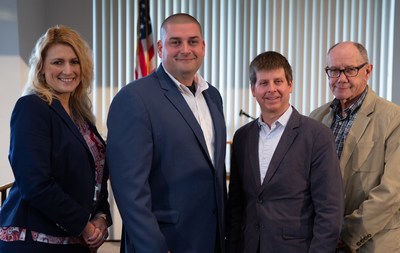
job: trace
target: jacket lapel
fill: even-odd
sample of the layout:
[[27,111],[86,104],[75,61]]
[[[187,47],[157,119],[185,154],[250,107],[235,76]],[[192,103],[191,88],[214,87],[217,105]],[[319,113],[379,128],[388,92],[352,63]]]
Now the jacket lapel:
[[326,114],[322,119],[322,123],[328,127],[329,128],[330,128],[333,122],[334,114],[333,116],[333,112],[330,108],[329,113]]
[[260,172],[258,148],[259,144],[259,127],[257,121],[259,120],[257,119],[252,122],[251,130],[250,128],[248,139],[247,137],[246,143],[244,149],[244,154],[248,157],[250,164],[250,170],[253,175],[254,181],[255,179],[256,189],[260,189],[261,185],[261,181]]
[[357,113],[357,120],[355,120],[346,138],[344,148],[340,158],[340,166],[343,170],[347,165],[351,156],[361,137],[364,133],[370,121],[369,115],[374,112],[375,104],[375,100],[376,94],[370,89],[369,89],[362,106]]
[[194,133],[202,148],[211,163],[211,160],[208,151],[203,133],[200,126],[183,96],[179,91],[175,84],[169,77],[166,73],[161,65],[156,72],[161,84],[161,88],[165,90],[165,94],[166,98],[170,101],[179,112],[190,127]]
[[80,142],[84,145],[86,149],[90,152],[89,148],[86,142],[83,137],[78,128],[64,109],[61,104],[57,99],[53,99],[53,101],[51,105],[51,107],[62,119],[70,130]]

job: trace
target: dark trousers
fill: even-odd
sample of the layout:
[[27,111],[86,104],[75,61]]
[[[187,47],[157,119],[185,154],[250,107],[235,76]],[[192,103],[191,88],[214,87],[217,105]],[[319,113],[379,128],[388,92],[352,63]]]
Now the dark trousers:
[[[123,225],[122,228],[121,238],[120,249],[120,253],[125,253],[125,231]],[[219,236],[219,231],[217,227],[217,233],[215,247],[215,253],[221,253],[221,246]]]

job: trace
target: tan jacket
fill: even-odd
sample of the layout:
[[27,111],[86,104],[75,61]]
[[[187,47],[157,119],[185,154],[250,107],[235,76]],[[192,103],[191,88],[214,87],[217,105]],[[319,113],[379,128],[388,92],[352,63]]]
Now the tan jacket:
[[[395,245],[385,242],[385,237],[392,237],[395,232],[396,238],[400,238],[400,113],[400,107],[377,96],[370,88],[346,139],[340,161],[343,179],[345,206],[345,214],[341,238],[355,253],[358,248],[360,252],[398,252],[399,242]],[[314,110],[310,116],[330,127],[333,119],[333,113],[328,103]]]

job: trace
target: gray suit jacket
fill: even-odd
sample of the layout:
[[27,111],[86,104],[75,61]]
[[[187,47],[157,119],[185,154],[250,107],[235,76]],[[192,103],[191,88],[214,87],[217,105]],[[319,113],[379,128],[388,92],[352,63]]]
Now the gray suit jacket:
[[[396,237],[400,238],[400,139],[400,107],[377,96],[370,88],[345,141],[340,161],[345,193],[345,214],[341,238],[354,250],[362,247],[364,252],[377,252],[377,248],[384,247],[384,252],[397,252],[392,246],[384,241],[385,234],[396,233]],[[330,127],[333,120],[333,113],[328,103],[312,112],[310,116]],[[382,239],[376,241],[378,237]]]
[[261,185],[258,153],[259,127],[256,120],[237,130],[233,139],[231,173],[228,204],[229,210],[229,246],[230,252],[256,253],[258,246],[261,253],[279,253],[334,252],[339,238],[343,209],[342,181],[332,132],[326,127],[312,119],[301,115],[294,109],[273,156],[263,183]]

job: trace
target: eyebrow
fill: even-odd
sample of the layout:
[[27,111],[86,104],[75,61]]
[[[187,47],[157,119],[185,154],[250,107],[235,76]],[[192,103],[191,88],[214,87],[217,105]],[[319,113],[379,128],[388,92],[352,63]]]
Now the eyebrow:
[[68,59],[56,57],[57,58],[47,58],[51,61],[66,61],[75,60],[79,60],[79,59],[78,57],[68,58]]
[[[360,65],[353,65],[355,64],[351,65],[345,66],[342,68],[346,69],[344,68],[355,68],[359,66]],[[326,66],[330,69],[341,69],[341,67],[335,66]]]
[[[170,37],[169,40],[182,40],[182,37]],[[193,37],[189,37],[189,39],[200,39],[200,36],[191,36]]]

